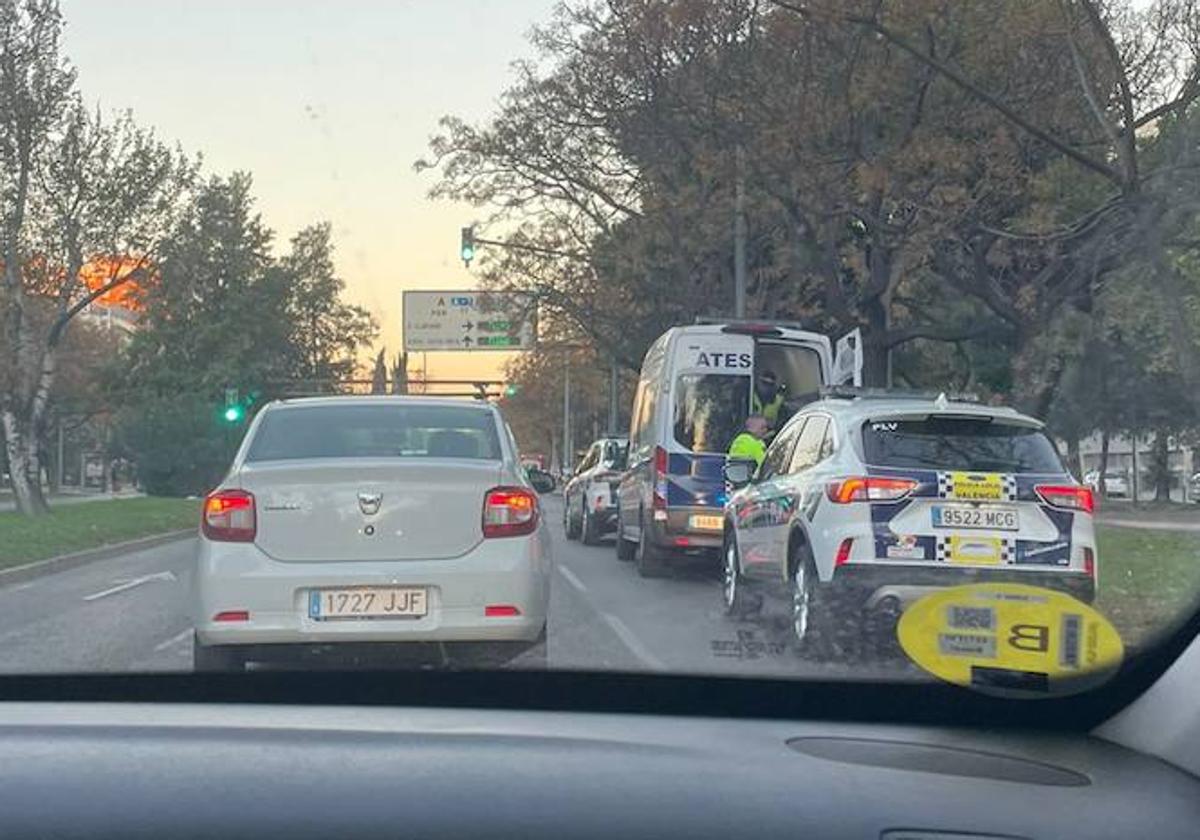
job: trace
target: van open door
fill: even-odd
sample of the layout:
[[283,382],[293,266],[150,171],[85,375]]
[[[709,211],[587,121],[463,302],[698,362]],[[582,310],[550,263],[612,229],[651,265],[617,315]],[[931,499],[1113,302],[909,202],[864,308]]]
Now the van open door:
[[863,356],[861,328],[856,328],[837,340],[833,365],[831,385],[852,385],[858,387],[862,385]]

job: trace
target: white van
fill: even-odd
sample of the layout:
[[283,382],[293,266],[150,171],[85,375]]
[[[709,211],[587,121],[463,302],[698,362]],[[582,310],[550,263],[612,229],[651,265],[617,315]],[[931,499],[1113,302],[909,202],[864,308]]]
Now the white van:
[[755,396],[756,384],[773,374],[783,399],[773,401],[776,427],[818,395],[823,385],[861,382],[861,344],[857,330],[839,341],[836,363],[829,338],[788,323],[724,321],[671,328],[655,341],[645,356],[632,409],[628,468],[619,485],[616,550],[621,560],[636,560],[639,573],[646,577],[661,574],[671,553],[715,552],[722,540],[722,510],[727,494],[723,473],[727,450],[751,412],[761,412],[765,400]]

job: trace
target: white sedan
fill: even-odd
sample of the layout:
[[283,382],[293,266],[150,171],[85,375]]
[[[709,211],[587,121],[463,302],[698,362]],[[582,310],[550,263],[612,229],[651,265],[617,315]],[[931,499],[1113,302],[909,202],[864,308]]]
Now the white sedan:
[[316,646],[363,644],[374,652],[389,643],[436,642],[495,661],[526,653],[525,659],[542,656],[551,572],[550,544],[537,497],[520,465],[515,442],[498,409],[488,404],[419,397],[334,397],[271,402],[254,420],[225,480],[204,501],[195,585],[195,666],[197,670],[241,670],[247,662],[312,650]]

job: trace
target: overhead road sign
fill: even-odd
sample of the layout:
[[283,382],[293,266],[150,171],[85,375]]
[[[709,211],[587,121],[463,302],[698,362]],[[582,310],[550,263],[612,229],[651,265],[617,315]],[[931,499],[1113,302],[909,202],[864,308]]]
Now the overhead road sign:
[[518,292],[484,292],[472,290],[461,291],[403,291],[404,350],[412,352],[453,351],[521,351],[533,349],[536,341],[536,307],[531,295]]

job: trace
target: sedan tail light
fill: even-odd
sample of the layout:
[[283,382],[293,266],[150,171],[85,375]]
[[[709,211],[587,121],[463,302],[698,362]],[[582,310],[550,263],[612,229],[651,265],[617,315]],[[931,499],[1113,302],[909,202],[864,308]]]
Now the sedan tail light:
[[827,486],[827,495],[830,500],[839,504],[869,501],[891,502],[902,499],[914,491],[919,485],[917,480],[874,476],[868,477],[859,476],[846,478],[831,482]]
[[1043,502],[1052,507],[1077,511],[1092,514],[1094,510],[1094,497],[1093,490],[1087,486],[1065,485],[1036,485],[1034,489]]
[[203,508],[201,527],[202,534],[211,541],[224,542],[253,542],[256,537],[256,513],[254,496],[250,493],[242,490],[220,490],[212,493],[205,500]]
[[535,493],[520,487],[497,487],[487,492],[484,502],[482,520],[484,538],[519,536],[532,533],[537,528],[538,514],[538,501]]

